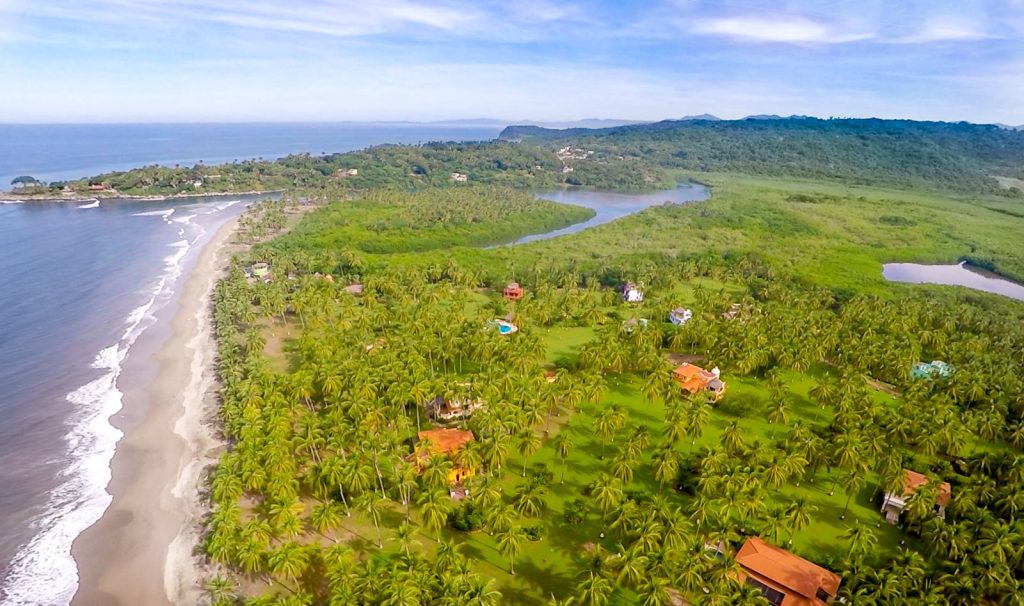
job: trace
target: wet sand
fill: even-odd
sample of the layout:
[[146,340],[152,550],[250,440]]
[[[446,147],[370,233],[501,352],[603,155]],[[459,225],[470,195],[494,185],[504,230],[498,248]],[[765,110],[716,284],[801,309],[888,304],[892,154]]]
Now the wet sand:
[[200,523],[205,510],[199,496],[199,482],[206,467],[214,462],[220,444],[207,425],[217,411],[213,365],[215,352],[210,313],[210,299],[214,285],[228,263],[232,250],[228,243],[237,225],[237,219],[230,219],[205,246],[185,280],[162,344],[140,365],[157,365],[152,381],[138,380],[139,386],[124,388],[124,413],[112,420],[124,433],[112,461],[111,504],[99,521],[76,538],[72,551],[79,569],[79,588],[71,604],[78,606],[196,604],[200,598],[198,559],[192,556],[199,539]]

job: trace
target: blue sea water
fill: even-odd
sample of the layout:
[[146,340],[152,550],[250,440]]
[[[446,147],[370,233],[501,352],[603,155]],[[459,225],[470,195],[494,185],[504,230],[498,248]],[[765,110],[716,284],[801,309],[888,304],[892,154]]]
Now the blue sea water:
[[[119,201],[0,204],[0,557],[0,605],[66,605],[77,587],[77,569],[71,555],[71,543],[108,507],[109,464],[121,432],[109,421],[122,407],[125,359],[170,307],[175,292],[201,248],[223,223],[243,210],[252,197],[221,197],[149,201]],[[46,180],[75,178],[139,165],[229,161],[237,158],[274,157],[290,153],[347,151],[381,143],[487,139],[497,136],[497,127],[385,125],[177,125],[21,126],[0,125],[0,187],[22,173]]]
[[214,164],[256,158],[272,159],[294,153],[318,154],[350,151],[385,143],[417,144],[433,141],[461,141],[494,139],[502,128],[495,125],[391,123],[308,123],[244,124],[112,124],[90,125],[20,125],[0,124],[0,190],[7,188],[14,177],[24,175],[47,181],[74,179],[151,164],[172,165]]

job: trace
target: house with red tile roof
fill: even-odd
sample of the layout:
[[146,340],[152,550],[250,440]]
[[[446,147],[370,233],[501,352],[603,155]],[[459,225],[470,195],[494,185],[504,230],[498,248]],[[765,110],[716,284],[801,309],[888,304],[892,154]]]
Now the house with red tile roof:
[[830,571],[777,546],[768,543],[757,537],[750,537],[737,553],[735,560],[742,570],[739,574],[740,580],[758,588],[773,606],[822,606],[831,602],[836,596],[842,578]]
[[[898,523],[901,514],[906,505],[907,501],[916,491],[929,482],[926,475],[904,468],[904,479],[902,492],[898,495],[893,492],[886,492],[883,499],[881,510],[885,515],[886,521],[892,524]],[[941,518],[945,519],[945,510],[949,503],[951,496],[951,485],[947,482],[943,482],[939,488],[934,508],[935,514]]]
[[524,290],[518,282],[510,282],[503,290],[503,295],[506,300],[518,300],[522,298],[524,294]]
[[[440,428],[436,429],[420,431],[418,437],[421,444],[426,446],[425,450],[418,445],[416,451],[409,458],[416,463],[417,468],[421,473],[426,467],[427,459],[431,456],[445,456],[452,457],[461,449],[474,440],[474,434],[470,431],[452,428]],[[449,472],[448,480],[450,484],[457,487],[461,486],[461,482],[475,474],[475,470],[455,464]]]
[[710,371],[689,363],[684,363],[673,370],[673,376],[682,389],[691,394],[706,392],[712,401],[719,401],[724,394],[726,386],[721,379],[717,368]]

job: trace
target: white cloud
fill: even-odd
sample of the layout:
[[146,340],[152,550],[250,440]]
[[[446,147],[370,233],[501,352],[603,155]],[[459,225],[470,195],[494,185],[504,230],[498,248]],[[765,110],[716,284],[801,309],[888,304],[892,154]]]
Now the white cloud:
[[943,15],[927,17],[918,30],[908,35],[894,38],[888,41],[895,43],[910,44],[917,44],[941,42],[953,42],[976,41],[996,37],[990,32],[985,20],[969,15],[964,14],[960,15]]
[[708,35],[720,35],[753,42],[762,42],[804,44],[836,44],[868,39],[874,36],[869,32],[852,30],[848,31],[802,17],[775,18],[752,16],[700,19],[692,25],[692,32]]

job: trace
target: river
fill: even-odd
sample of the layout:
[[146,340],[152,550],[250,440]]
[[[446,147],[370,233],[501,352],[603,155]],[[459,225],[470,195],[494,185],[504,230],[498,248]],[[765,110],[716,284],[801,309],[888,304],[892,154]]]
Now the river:
[[710,190],[704,185],[693,183],[684,183],[672,189],[646,193],[632,194],[615,192],[597,191],[570,188],[537,193],[535,197],[560,203],[584,206],[595,211],[595,216],[586,221],[563,228],[543,233],[527,235],[511,243],[513,245],[542,240],[579,232],[641,211],[648,208],[668,203],[679,204],[706,200],[710,198]]

